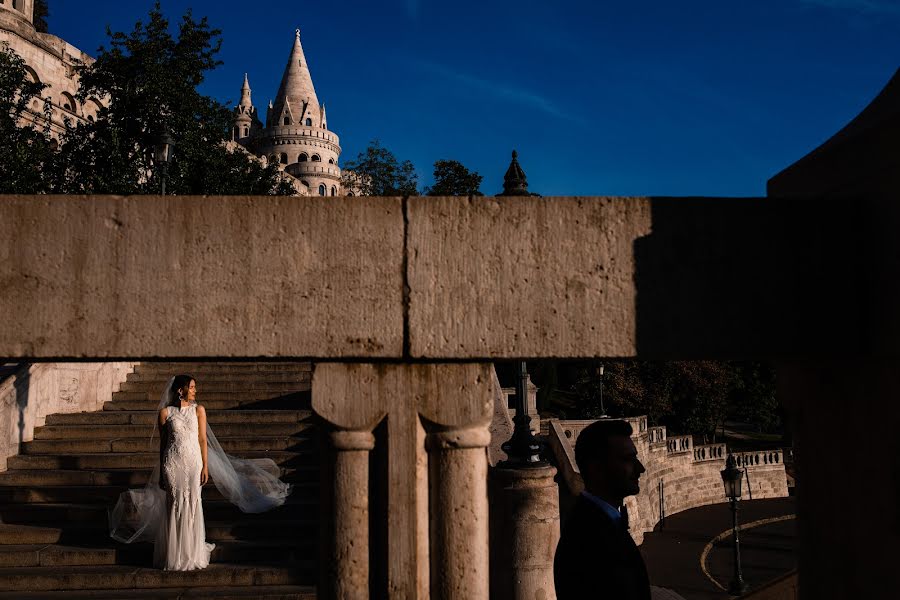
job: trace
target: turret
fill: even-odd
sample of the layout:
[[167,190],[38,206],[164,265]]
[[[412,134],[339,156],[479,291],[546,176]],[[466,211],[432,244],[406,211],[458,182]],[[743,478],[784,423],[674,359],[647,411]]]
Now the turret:
[[295,38],[290,57],[287,65],[275,100],[271,117],[267,119],[269,126],[310,126],[319,127],[321,122],[321,111],[301,43],[300,30],[296,29]]
[[5,0],[0,2],[0,10],[9,11],[15,16],[26,21],[33,26],[34,0]]
[[539,196],[539,194],[529,192],[526,176],[517,159],[518,153],[513,149],[511,162],[504,176],[503,192],[497,196]]
[[234,110],[235,115],[234,122],[233,139],[237,141],[244,140],[250,137],[251,133],[258,129],[260,124],[258,118],[255,107],[253,106],[251,96],[251,89],[249,83],[248,75],[245,73],[244,81],[241,90],[241,98],[239,103]]

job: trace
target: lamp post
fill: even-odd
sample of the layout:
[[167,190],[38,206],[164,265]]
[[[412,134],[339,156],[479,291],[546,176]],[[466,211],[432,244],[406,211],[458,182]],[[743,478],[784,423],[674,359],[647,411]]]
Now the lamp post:
[[155,140],[154,149],[154,162],[158,167],[160,171],[161,185],[161,195],[166,195],[166,184],[169,164],[171,161],[175,144],[167,129],[164,128]]
[[733,519],[733,528],[734,574],[728,588],[729,595],[739,596],[747,590],[747,585],[742,576],[740,558],[738,518],[737,519],[738,505],[742,495],[742,482],[744,473],[742,469],[737,468],[735,459],[733,455],[729,455],[726,464],[726,468],[721,471],[726,496],[730,501]]
[[603,388],[604,366],[601,362],[596,370],[599,380],[599,391],[600,407],[601,413],[600,417],[603,418],[607,417],[603,397]]
[[527,391],[528,376],[526,362],[522,361],[519,365],[519,371],[516,384],[514,428],[512,437],[500,447],[507,455],[507,460],[502,462],[504,467],[544,467],[548,464],[540,458],[541,444],[534,436],[530,427],[531,418],[527,411]]

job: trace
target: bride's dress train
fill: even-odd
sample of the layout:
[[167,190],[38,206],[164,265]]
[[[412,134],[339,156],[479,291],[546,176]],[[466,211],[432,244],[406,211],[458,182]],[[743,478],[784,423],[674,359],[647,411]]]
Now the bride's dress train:
[[214,545],[206,542],[205,527],[202,504],[200,478],[202,467],[202,458],[198,441],[198,422],[195,403],[185,407],[169,406],[166,419],[167,443],[163,452],[162,469],[169,486],[166,496],[166,521],[161,528],[154,545],[154,565],[159,568],[182,571],[207,568]]

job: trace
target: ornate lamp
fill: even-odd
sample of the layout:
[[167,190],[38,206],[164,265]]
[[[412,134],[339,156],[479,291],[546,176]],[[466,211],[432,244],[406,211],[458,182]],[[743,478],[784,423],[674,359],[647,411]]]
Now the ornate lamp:
[[728,592],[732,595],[737,596],[743,594],[747,589],[747,585],[742,576],[740,560],[739,537],[738,519],[737,515],[739,502],[742,495],[742,483],[744,475],[743,469],[737,468],[735,459],[733,455],[729,455],[726,464],[726,468],[720,472],[722,477],[726,496],[730,502],[733,519],[733,531],[734,573],[733,578],[729,585]]
[[508,441],[501,445],[502,450],[507,454],[508,458],[499,465],[506,468],[543,467],[548,464],[541,457],[542,444],[535,438],[531,431],[530,424],[531,419],[527,411],[527,384],[529,376],[527,372],[527,366],[525,362],[520,362],[516,389],[514,427],[513,435]]

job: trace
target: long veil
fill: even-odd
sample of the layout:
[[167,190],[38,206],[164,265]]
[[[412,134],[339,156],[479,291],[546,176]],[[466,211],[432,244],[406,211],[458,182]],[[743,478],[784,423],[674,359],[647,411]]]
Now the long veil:
[[[225,498],[246,513],[259,513],[281,506],[290,494],[292,486],[279,479],[280,469],[272,459],[242,459],[226,454],[215,436],[207,419],[207,460],[210,479]],[[155,541],[161,529],[166,523],[166,492],[159,487],[160,466],[158,459],[149,480],[143,489],[132,489],[121,493],[117,502],[108,514],[111,537],[123,543],[131,543],[137,541]],[[174,376],[167,383],[156,412],[170,404]]]

